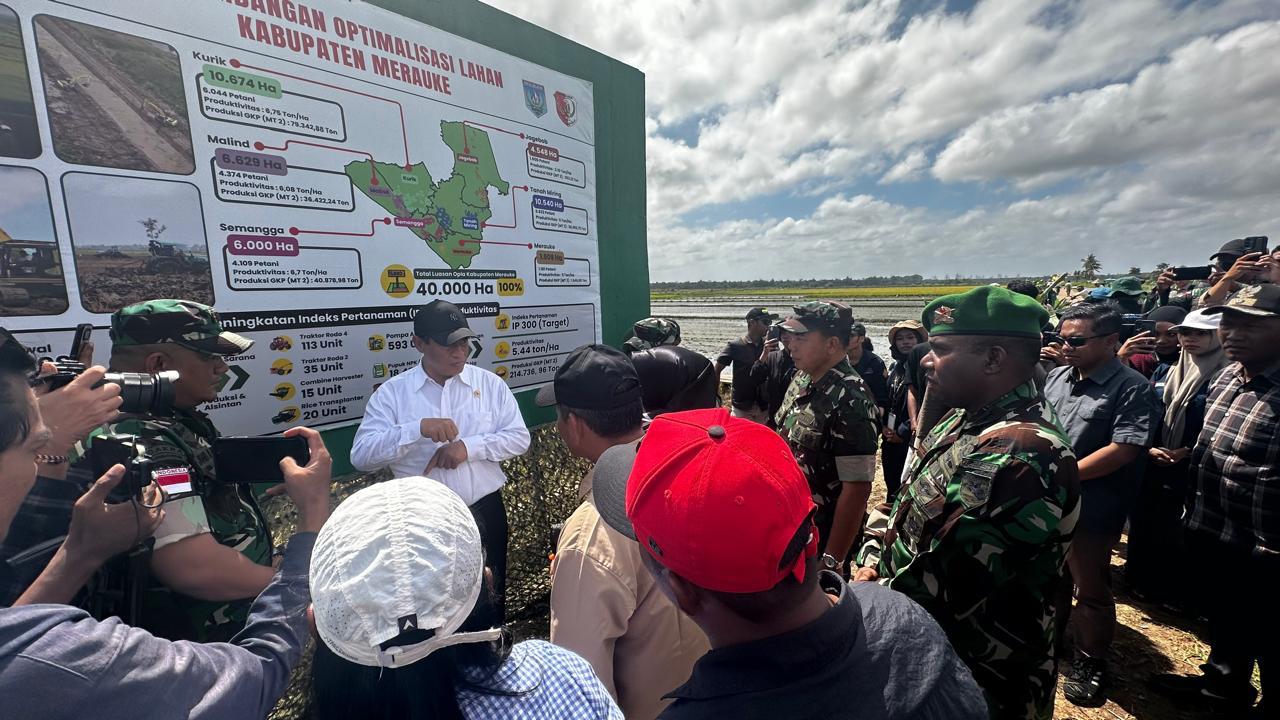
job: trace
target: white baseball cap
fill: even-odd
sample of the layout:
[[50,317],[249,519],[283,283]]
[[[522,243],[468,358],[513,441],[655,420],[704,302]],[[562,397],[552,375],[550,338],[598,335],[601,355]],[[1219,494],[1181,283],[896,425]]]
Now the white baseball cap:
[[[457,644],[492,641],[501,637],[501,629],[457,634],[457,630],[473,612],[483,586],[483,551],[478,527],[468,507],[455,493],[436,481],[420,476],[382,482],[354,493],[336,509],[317,537],[310,564],[310,584],[316,628],[323,642],[340,657],[359,665],[394,668],[407,666],[441,648]],[[410,630],[435,630],[430,639],[402,647],[380,648],[384,643]]]
[[1205,314],[1205,309],[1198,309],[1187,314],[1181,323],[1177,324],[1173,329],[1175,331],[1179,329],[1184,328],[1206,331],[1214,331],[1219,329],[1221,324],[1221,314]]

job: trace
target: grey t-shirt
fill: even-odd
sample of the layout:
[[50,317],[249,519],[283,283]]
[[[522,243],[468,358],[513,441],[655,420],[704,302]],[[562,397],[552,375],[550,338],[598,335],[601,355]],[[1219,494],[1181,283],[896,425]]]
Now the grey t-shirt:
[[[1160,414],[1160,401],[1156,398],[1147,377],[1113,359],[1086,378],[1079,378],[1075,369],[1069,366],[1054,368],[1045,380],[1044,395],[1054,410],[1079,460],[1112,443],[1151,447]],[[1144,452],[1132,463],[1108,475],[1081,482],[1082,508],[1077,530],[1108,534],[1119,534],[1136,498],[1146,464]]]
[[0,690],[4,717],[79,720],[133,720],[140,717],[190,718],[239,720],[265,717],[285,689],[309,632],[306,609],[310,602],[308,572],[315,533],[294,535],[276,577],[253,603],[247,625],[231,643],[202,644],[156,638],[143,630],[125,625],[116,618],[98,622],[80,609],[63,605],[34,605],[0,609]]

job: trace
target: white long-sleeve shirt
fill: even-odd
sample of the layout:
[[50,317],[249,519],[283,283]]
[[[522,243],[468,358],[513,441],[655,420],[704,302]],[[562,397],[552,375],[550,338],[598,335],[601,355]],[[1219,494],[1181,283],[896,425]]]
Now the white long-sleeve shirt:
[[395,477],[421,476],[434,453],[443,445],[421,436],[420,421],[425,418],[449,418],[457,425],[460,439],[467,449],[468,460],[455,469],[434,468],[430,476],[455,491],[468,506],[500,488],[507,481],[498,462],[523,454],[529,448],[530,436],[512,392],[496,374],[468,364],[459,375],[449,378],[443,386],[431,379],[420,364],[386,381],[370,397],[352,446],[351,461],[356,468],[367,471],[389,466]]

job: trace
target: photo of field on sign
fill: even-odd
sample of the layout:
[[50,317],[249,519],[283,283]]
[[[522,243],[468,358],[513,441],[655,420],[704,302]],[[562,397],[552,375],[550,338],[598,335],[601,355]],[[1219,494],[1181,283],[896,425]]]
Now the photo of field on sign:
[[179,59],[175,49],[166,44],[63,19],[42,15],[35,19],[37,45],[55,153],[65,161],[78,164],[149,171],[188,174],[194,170],[191,137]]
[[9,8],[0,4],[0,155],[21,158],[35,158],[41,151],[34,105],[18,16]]
[[64,312],[68,306],[63,264],[56,240],[49,196],[44,176],[34,169],[0,165],[0,316],[35,315],[55,315]]
[[214,300],[208,251],[198,190],[190,183],[69,172],[62,180],[83,307],[92,312],[108,313],[135,302],[156,298],[180,298],[212,305]]

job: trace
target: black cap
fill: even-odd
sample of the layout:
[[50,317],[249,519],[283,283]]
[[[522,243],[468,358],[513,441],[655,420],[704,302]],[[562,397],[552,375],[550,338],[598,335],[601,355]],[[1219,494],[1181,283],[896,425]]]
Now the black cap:
[[1247,286],[1230,297],[1224,305],[1212,306],[1202,311],[1206,316],[1225,312],[1234,312],[1259,317],[1280,317],[1280,285],[1268,283]]
[[1231,240],[1225,243],[1217,252],[1210,256],[1210,259],[1215,259],[1219,256],[1230,256],[1236,258],[1242,257],[1245,253],[1245,238]]
[[865,337],[867,334],[866,327],[861,323],[854,323],[851,327],[851,334]]
[[440,345],[451,345],[457,341],[477,335],[470,328],[466,317],[460,309],[451,303],[441,300],[435,300],[417,311],[414,317],[414,334],[423,339],[429,339]]
[[606,345],[590,344],[574,349],[557,371],[553,382],[540,389],[535,398],[536,405],[545,407],[558,404],[586,410],[607,410],[621,407],[641,399],[641,389],[638,374],[630,359],[620,351]]
[[642,440],[637,440],[608,448],[599,458],[594,468],[592,494],[598,511],[602,519],[612,528],[627,537],[637,539],[634,529],[625,512],[627,484]]
[[769,312],[763,307],[756,307],[758,308],[753,308],[746,314],[745,319],[749,321],[754,320],[761,320],[771,323],[779,318],[777,315]]

